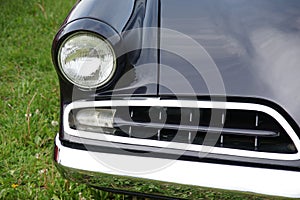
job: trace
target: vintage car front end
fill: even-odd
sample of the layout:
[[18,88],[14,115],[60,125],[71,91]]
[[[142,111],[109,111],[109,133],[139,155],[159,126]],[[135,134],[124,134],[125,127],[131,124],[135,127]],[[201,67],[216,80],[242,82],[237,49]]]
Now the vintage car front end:
[[237,1],[233,0],[218,1],[204,0],[183,1],[179,0],[80,0],[74,7],[54,39],[52,51],[53,61],[59,77],[61,96],[61,108],[60,129],[55,139],[54,159],[59,170],[66,178],[78,182],[82,182],[98,188],[126,193],[141,193],[145,196],[155,196],[194,199],[201,195],[201,187],[206,187],[250,192],[288,197],[300,197],[300,142],[299,137],[300,111],[300,79],[298,79],[300,58],[300,2],[296,0]]

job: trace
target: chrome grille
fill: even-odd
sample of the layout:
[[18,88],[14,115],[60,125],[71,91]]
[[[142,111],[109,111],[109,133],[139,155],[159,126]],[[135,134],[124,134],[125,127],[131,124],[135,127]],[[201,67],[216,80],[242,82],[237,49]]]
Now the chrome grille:
[[[64,121],[63,126],[66,133],[74,136],[93,139],[113,142],[166,148],[181,149],[185,150],[187,148],[191,151],[200,151],[219,154],[285,160],[295,160],[300,158],[300,154],[298,150],[300,147],[300,141],[298,136],[285,118],[280,113],[273,109],[264,105],[247,103],[233,102],[217,102],[182,100],[166,100],[146,98],[147,99],[123,100],[116,100],[85,102],[74,102],[66,107],[64,113]],[[90,127],[79,126],[74,117],[78,111],[86,109],[97,109],[101,110],[105,113],[110,113],[102,109],[114,110],[113,121],[109,128]],[[211,146],[215,148],[203,149],[204,146]]]
[[[163,108],[137,107],[118,107],[116,117],[114,122],[116,130],[115,134],[119,136],[146,139],[184,143],[188,143],[202,145],[207,134],[221,134],[215,146],[227,148],[267,152],[286,153],[295,153],[296,149],[292,141],[284,130],[276,120],[264,113],[255,111],[233,110],[226,110],[226,112],[222,110],[188,108],[179,108],[167,107]],[[216,112],[216,118],[221,120],[218,122],[211,119],[212,112]],[[198,112],[197,121],[193,121],[193,116],[197,115]]]

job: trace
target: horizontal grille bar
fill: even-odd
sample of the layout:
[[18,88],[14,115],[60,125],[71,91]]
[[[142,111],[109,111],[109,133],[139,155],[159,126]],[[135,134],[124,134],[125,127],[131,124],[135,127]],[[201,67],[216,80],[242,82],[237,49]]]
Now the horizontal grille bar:
[[185,131],[196,132],[221,133],[225,135],[242,135],[247,136],[268,137],[274,137],[279,136],[279,132],[276,132],[272,130],[268,131],[269,130],[253,130],[249,129],[233,128],[224,128],[212,127],[198,126],[178,125],[170,124],[150,123],[130,122],[123,120],[119,119],[115,119],[114,123],[114,127],[121,127],[126,126],[139,127],[155,129],[163,129],[174,130]]

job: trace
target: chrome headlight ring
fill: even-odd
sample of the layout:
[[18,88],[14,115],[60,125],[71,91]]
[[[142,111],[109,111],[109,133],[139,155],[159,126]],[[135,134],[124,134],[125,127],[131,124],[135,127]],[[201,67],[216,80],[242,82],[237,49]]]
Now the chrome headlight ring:
[[114,74],[116,70],[116,56],[113,48],[109,42],[104,38],[96,34],[89,32],[82,32],[77,32],[67,37],[60,46],[58,53],[58,62],[59,68],[66,79],[76,86],[87,89],[91,89],[99,87],[107,83],[111,79]]

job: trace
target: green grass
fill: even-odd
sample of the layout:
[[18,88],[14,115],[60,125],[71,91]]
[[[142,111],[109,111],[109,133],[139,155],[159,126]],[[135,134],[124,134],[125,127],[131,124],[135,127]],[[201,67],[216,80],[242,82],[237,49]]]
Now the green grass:
[[[117,199],[130,199],[130,197],[94,190],[82,184],[72,183],[63,179],[55,168],[52,159],[53,140],[58,128],[56,123],[59,117],[59,88],[57,78],[51,60],[51,45],[53,37],[75,1],[71,0],[0,0],[0,72],[0,153],[0,199]],[[211,190],[204,190],[202,197],[209,199],[227,198],[229,193],[222,193]],[[262,199],[251,195],[241,197],[241,198]],[[149,189],[146,184],[140,191]]]
[[59,117],[59,90],[57,78],[51,60],[51,43],[56,32],[76,0],[59,0],[55,1],[49,0],[11,0],[0,0],[0,69],[0,138],[0,199],[78,199],[83,196],[87,199],[93,198],[95,191],[84,185],[80,185],[66,181],[60,176],[53,164],[52,157],[53,139],[58,130],[56,123]]

